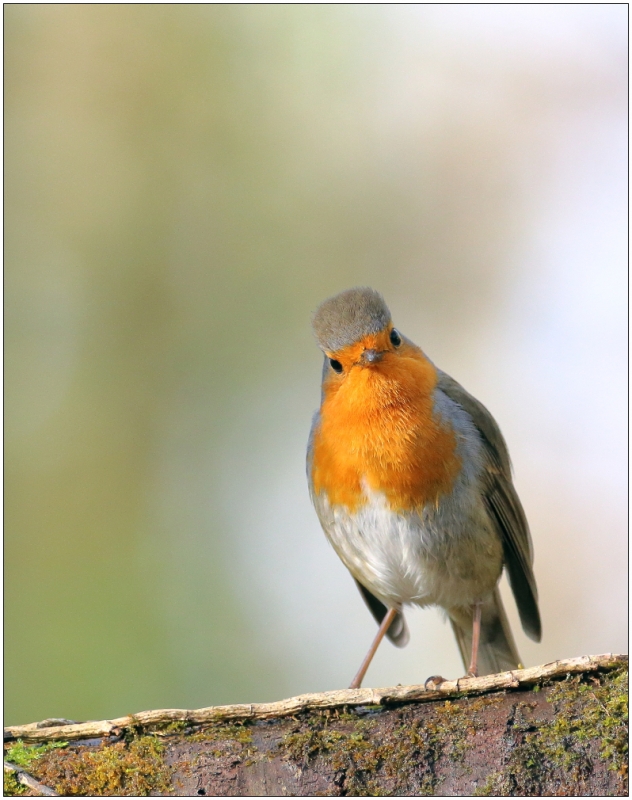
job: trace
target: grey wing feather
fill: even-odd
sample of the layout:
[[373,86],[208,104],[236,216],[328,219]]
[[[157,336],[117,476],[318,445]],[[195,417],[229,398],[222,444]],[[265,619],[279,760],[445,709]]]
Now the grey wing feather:
[[504,556],[510,582],[524,630],[532,639],[539,641],[541,637],[541,624],[537,600],[537,590],[532,567],[533,552],[530,534],[525,515],[511,479],[511,465],[506,444],[497,424],[487,409],[451,377],[438,370],[438,388],[466,411],[481,436],[485,454],[485,500],[489,514],[497,529],[503,544]]

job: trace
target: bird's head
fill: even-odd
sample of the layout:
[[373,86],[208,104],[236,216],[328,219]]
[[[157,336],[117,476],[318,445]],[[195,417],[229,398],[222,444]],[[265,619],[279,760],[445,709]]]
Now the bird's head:
[[324,301],[313,315],[313,327],[317,342],[328,360],[330,371],[342,378],[355,369],[373,369],[398,352],[405,340],[393,326],[389,309],[379,293],[367,287],[359,287],[344,291]]

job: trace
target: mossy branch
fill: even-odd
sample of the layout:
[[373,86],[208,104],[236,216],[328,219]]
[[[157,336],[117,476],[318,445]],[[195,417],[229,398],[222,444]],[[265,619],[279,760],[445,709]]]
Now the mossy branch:
[[556,661],[545,665],[475,678],[464,677],[456,680],[439,682],[429,678],[426,684],[376,689],[341,690],[322,693],[306,694],[273,703],[241,704],[210,707],[195,710],[167,709],[146,711],[111,720],[66,724],[67,720],[49,720],[18,726],[9,726],[4,729],[5,740],[18,738],[27,741],[75,740],[121,734],[126,729],[149,729],[172,722],[184,722],[192,724],[202,724],[232,720],[241,721],[273,718],[293,715],[309,709],[320,710],[372,705],[377,706],[397,703],[434,701],[438,699],[472,695],[530,686],[546,680],[571,674],[610,670],[628,663],[627,655],[603,654]]
[[627,796],[627,656],[602,655],[571,659],[529,669],[458,681],[428,680],[428,685],[304,695],[277,703],[215,707],[195,711],[161,710],[93,723],[74,723],[60,718],[6,729],[5,755],[12,771],[4,791],[11,796],[25,791],[14,778],[19,770],[21,785],[33,780],[30,791],[89,796],[418,796]]

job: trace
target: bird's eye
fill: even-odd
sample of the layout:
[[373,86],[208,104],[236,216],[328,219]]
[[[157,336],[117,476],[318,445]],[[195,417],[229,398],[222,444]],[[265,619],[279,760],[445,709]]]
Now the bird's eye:
[[400,347],[402,340],[397,330],[393,328],[390,333],[390,342],[396,347]]
[[329,360],[332,368],[335,372],[339,374],[343,372],[343,368],[342,364],[338,361],[330,358]]

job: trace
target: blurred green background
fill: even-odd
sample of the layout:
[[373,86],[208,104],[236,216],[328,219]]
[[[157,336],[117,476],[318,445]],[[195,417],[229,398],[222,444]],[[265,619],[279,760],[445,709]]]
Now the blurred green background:
[[[5,5],[5,722],[23,723],[52,716],[104,718],[145,709],[261,701],[348,685],[374,633],[374,624],[345,569],[327,544],[308,500],[303,457],[312,414],[319,401],[320,356],[311,336],[310,315],[324,297],[355,284],[371,285],[385,294],[397,326],[492,410],[506,435],[534,539],[544,625],[541,646],[516,633],[525,663],[626,649],[626,530],[627,9],[626,5],[18,5]],[[422,682],[429,674],[459,675],[463,672],[449,626],[431,609],[411,612],[412,642],[404,652],[384,644],[367,676],[367,686]]]

